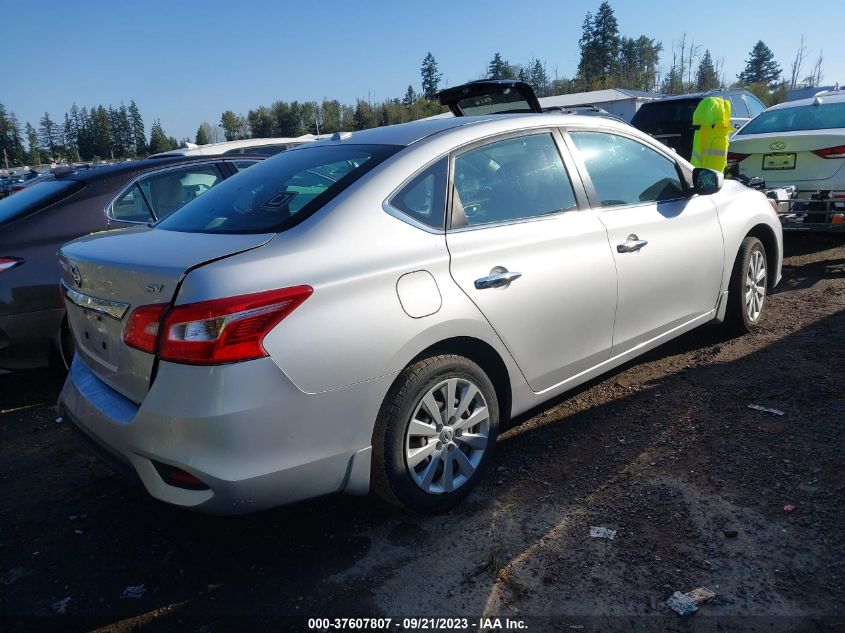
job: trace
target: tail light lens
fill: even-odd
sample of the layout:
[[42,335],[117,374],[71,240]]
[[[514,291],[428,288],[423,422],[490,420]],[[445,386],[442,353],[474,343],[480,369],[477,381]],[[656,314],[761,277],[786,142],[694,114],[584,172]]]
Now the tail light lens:
[[727,161],[740,162],[750,156],[750,154],[744,153],[732,152],[728,152],[727,157]]
[[832,147],[815,150],[812,153],[824,159],[838,159],[845,158],[845,145],[840,145]]
[[13,268],[23,263],[23,259],[12,257],[0,257],[0,272]]
[[176,306],[165,312],[159,305],[138,307],[131,315],[125,331],[124,339],[128,345],[152,353],[157,352],[163,360],[191,364],[218,364],[242,361],[268,356],[263,344],[264,336],[311,295],[313,291],[308,285],[288,288]]
[[137,307],[131,314],[124,332],[124,342],[129,346],[150,353],[155,353],[157,349],[159,327],[161,318],[168,304],[156,304]]

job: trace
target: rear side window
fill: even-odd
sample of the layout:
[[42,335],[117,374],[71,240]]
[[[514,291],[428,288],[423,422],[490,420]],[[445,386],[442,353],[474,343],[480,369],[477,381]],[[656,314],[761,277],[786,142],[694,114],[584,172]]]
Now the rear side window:
[[[556,145],[551,134],[534,134],[495,142],[461,153],[455,160],[455,177],[456,204],[461,206],[469,226],[539,217],[576,208],[575,195]],[[454,217],[453,225],[459,224]]]
[[110,214],[114,220],[128,222],[149,222],[154,219],[161,220],[194,199],[208,191],[222,180],[221,174],[215,165],[205,164],[166,170],[152,173],[142,177],[113,203]]
[[737,118],[749,118],[749,112],[742,95],[740,94],[736,94],[732,95],[729,95],[729,100],[731,104],[731,116]]
[[207,194],[189,203],[156,226],[165,230],[212,233],[259,233],[280,231],[294,225],[321,207],[368,171],[401,148],[388,145],[335,145],[306,146],[294,151],[287,151],[256,165],[216,186]]
[[743,127],[737,134],[775,133],[800,130],[814,130],[840,128],[845,127],[845,102],[840,103],[822,103],[818,105],[807,105],[770,109],[764,112]]
[[765,111],[766,109],[765,105],[758,99],[752,95],[742,95],[748,107],[750,115],[752,118]]
[[389,204],[398,210],[416,220],[428,226],[439,229],[444,229],[446,194],[446,179],[448,158],[443,158],[427,168],[415,177],[390,199]]
[[596,132],[571,132],[570,136],[578,149],[599,199],[593,206],[609,207],[670,200],[682,197],[685,193],[675,163],[656,151],[639,142],[619,135]]
[[6,224],[36,212],[77,192],[83,188],[84,184],[78,181],[68,180],[48,180],[35,184],[5,198],[0,201],[0,225]]

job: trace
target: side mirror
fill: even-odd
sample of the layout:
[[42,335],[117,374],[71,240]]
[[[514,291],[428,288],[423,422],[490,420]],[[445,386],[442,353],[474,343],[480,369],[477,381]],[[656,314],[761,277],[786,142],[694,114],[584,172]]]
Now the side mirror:
[[694,168],[693,175],[693,186],[694,192],[700,195],[709,195],[717,192],[722,188],[724,181],[724,174],[715,170],[704,168]]

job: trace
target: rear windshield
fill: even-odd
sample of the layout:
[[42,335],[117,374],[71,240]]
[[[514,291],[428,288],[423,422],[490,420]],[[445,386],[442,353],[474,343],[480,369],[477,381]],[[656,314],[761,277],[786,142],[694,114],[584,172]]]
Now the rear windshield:
[[310,215],[368,171],[401,148],[397,146],[381,145],[327,145],[306,147],[282,153],[228,179],[156,224],[157,228],[175,231],[211,233],[258,233],[282,231]]
[[27,187],[18,192],[0,200],[0,225],[6,224],[40,210],[78,191],[84,187],[83,183],[71,180],[46,180]]
[[467,97],[459,100],[457,104],[465,116],[507,113],[524,113],[533,111],[522,95],[516,91],[509,91],[505,93],[490,94]]
[[774,133],[803,130],[814,130],[838,128],[845,128],[845,103],[823,103],[819,105],[807,105],[767,110],[759,115],[742,128],[737,134],[749,134]]
[[667,124],[680,124],[692,126],[693,113],[702,99],[675,99],[664,101],[651,102],[640,107],[632,120],[632,124],[640,130],[650,130],[663,127]]

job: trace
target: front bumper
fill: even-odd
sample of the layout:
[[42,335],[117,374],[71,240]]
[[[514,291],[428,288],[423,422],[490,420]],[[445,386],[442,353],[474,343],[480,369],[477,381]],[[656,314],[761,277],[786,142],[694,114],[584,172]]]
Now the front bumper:
[[27,369],[46,366],[49,362],[54,343],[59,335],[65,312],[63,308],[57,308],[19,314],[0,316],[0,369],[9,370]]
[[[140,405],[128,400],[95,376],[77,355],[59,399],[59,411],[95,443],[102,458],[117,469],[136,473],[150,495],[166,502],[216,514],[245,513],[339,491],[367,492],[369,473],[369,447],[377,409],[389,385],[385,378],[319,394],[307,394],[299,390],[270,358],[213,367],[192,366],[161,362],[151,389]],[[205,490],[186,489],[165,483],[154,462],[189,472],[209,487]]]

